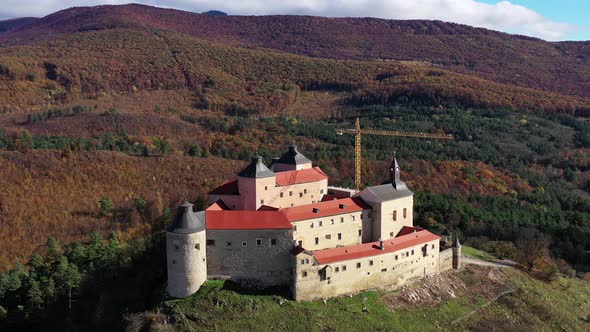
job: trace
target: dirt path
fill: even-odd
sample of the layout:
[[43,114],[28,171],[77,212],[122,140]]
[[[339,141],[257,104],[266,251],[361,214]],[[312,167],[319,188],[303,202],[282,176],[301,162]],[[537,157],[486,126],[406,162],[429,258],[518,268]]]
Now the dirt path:
[[507,267],[512,267],[516,265],[516,263],[512,261],[508,260],[500,260],[493,262],[487,261],[480,259],[471,257],[463,256],[462,257],[462,262],[466,264],[471,264],[483,266],[502,267],[502,268]]

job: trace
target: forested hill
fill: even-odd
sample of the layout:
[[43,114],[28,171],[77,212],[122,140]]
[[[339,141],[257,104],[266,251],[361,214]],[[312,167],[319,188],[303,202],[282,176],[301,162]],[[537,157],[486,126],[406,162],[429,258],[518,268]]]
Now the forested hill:
[[315,57],[361,60],[415,60],[428,62],[459,72],[466,73],[501,82],[566,94],[590,97],[590,42],[561,42],[553,43],[533,38],[513,35],[462,25],[437,21],[407,21],[366,18],[330,18],[303,16],[213,16],[133,4],[120,6],[78,7],[58,12],[11,32],[0,36],[0,44],[9,45],[26,43],[45,38],[54,38],[56,34],[69,34],[77,32],[127,27],[152,27],[176,31],[212,41],[229,45],[272,49]]
[[20,18],[5,20],[0,20],[0,34],[15,30],[22,27],[32,23],[37,20],[39,20],[37,18],[29,17],[23,17],[25,18]]

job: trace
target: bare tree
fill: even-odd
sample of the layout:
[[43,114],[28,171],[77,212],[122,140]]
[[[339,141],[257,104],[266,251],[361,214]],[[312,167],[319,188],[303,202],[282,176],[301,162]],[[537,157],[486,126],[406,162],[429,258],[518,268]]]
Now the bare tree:
[[522,263],[526,266],[528,271],[531,271],[538,260],[547,255],[550,241],[543,233],[534,228],[525,228],[520,230],[519,235],[516,241],[516,246],[519,251],[519,257]]

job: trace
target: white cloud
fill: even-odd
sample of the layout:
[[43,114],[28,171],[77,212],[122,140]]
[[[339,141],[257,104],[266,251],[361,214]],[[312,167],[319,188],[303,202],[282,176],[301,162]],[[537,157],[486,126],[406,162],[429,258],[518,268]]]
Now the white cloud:
[[[300,14],[336,17],[374,17],[392,19],[433,19],[454,22],[508,32],[528,35],[550,40],[561,40],[578,29],[574,26],[551,20],[526,7],[503,1],[491,4],[470,0],[222,0],[137,0],[135,2],[164,7],[168,7],[200,12],[212,9],[220,10],[237,15]],[[128,2],[119,0],[3,0],[0,10],[0,17],[43,16],[66,7],[105,4],[120,4]]]

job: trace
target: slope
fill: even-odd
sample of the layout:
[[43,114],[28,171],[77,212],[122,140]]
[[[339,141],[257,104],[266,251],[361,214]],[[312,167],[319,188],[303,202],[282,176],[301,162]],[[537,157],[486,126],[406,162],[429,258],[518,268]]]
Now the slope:
[[78,33],[25,46],[4,47],[0,49],[0,113],[20,113],[55,105],[71,103],[83,98],[99,99],[114,94],[131,94],[143,91],[188,89],[196,107],[245,115],[255,113],[276,114],[294,101],[300,90],[315,90],[322,89],[353,92],[350,103],[395,103],[400,97],[435,105],[459,104],[468,107],[490,107],[548,111],[583,115],[588,112],[590,103],[587,99],[567,96],[503,84],[438,68],[427,64],[390,61],[385,63],[318,59],[260,50],[251,50],[217,45],[182,34],[149,28],[119,28]]
[[52,14],[32,24],[0,37],[0,44],[9,45],[28,43],[39,39],[54,38],[59,34],[70,34],[75,32],[126,27],[152,27],[176,31],[219,43],[236,46],[266,48],[315,57],[362,60],[415,60],[424,61],[459,72],[471,74],[500,82],[572,95],[590,97],[590,44],[586,42],[562,42],[552,43],[528,37],[511,35],[494,31],[438,21],[404,21],[367,18],[332,18],[297,16],[210,16],[175,10],[133,4],[120,6],[77,7]]

